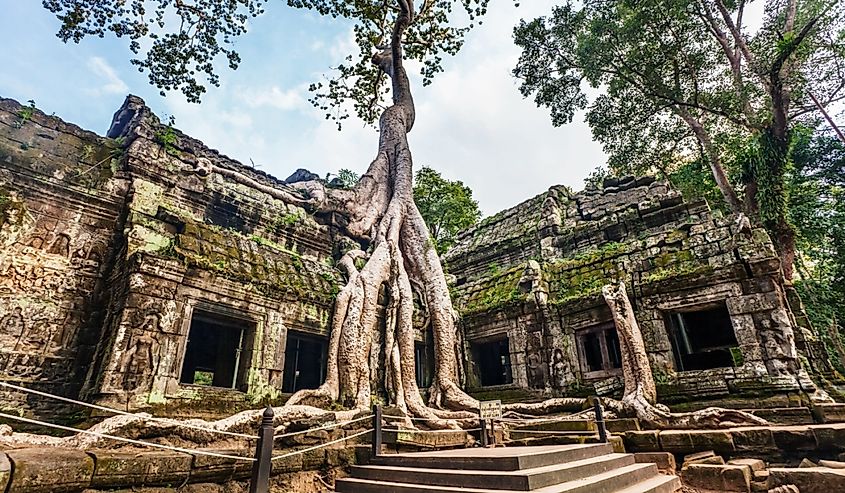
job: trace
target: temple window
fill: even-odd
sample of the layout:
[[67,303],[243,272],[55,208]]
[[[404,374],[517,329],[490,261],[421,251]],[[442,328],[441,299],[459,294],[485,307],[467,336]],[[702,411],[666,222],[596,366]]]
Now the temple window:
[[325,338],[296,332],[289,331],[287,337],[282,392],[291,393],[304,389],[316,389],[324,382],[326,374],[327,343]]
[[736,350],[738,343],[726,305],[722,302],[718,304],[690,310],[670,312],[666,314],[667,326],[674,355],[676,367],[678,371],[699,370],[734,366],[734,359],[732,349]]
[[622,366],[620,346],[617,332],[613,323],[604,323],[575,331],[578,348],[581,370],[585,379],[602,378],[619,374]]
[[481,386],[489,386],[509,384],[512,383],[512,377],[509,346],[509,342],[507,336],[493,341],[472,344],[472,349],[473,357],[477,365]]
[[246,376],[250,365],[250,352],[255,330],[255,324],[249,321],[221,316],[213,313],[195,310],[193,314],[181,373],[180,382],[185,384],[202,385],[234,389],[246,391],[247,380]]

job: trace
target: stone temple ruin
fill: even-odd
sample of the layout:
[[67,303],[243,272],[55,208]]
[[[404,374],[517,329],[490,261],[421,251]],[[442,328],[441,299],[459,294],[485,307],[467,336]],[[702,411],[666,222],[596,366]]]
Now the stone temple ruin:
[[[341,233],[342,217],[317,215],[270,197],[261,187],[287,188],[285,182],[237,162],[161,123],[138,98],[128,97],[104,138],[6,99],[0,105],[0,380],[128,410],[153,408],[170,415],[221,416],[265,402],[280,402],[297,389],[317,387],[323,380],[332,306],[343,279],[333,264],[352,242]],[[621,392],[619,343],[599,288],[611,280],[626,278],[663,403],[693,408],[714,402],[733,407],[778,409],[777,416],[810,421],[810,399],[818,383],[834,377],[828,358],[809,324],[794,290],[784,282],[772,244],[763,230],[740,231],[734,220],[715,213],[703,202],[687,202],[664,182],[629,176],[575,194],[558,185],[465,231],[443,260],[452,279],[453,301],[461,316],[463,383],[475,395],[507,399],[563,395],[617,395]],[[72,406],[2,389],[0,402],[35,416],[50,416],[52,421],[78,419]],[[415,369],[421,388],[430,383],[433,361],[431,337],[419,316]],[[252,187],[228,179],[224,170],[236,170],[255,181]]]

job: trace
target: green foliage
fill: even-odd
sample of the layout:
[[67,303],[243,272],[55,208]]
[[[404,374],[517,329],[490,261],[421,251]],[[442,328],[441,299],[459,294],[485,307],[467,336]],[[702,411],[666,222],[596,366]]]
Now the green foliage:
[[29,121],[30,121],[33,115],[36,108],[34,100],[30,99],[28,102],[28,106],[23,107],[17,112],[18,120],[12,125],[16,128],[20,128]]
[[422,167],[417,171],[413,190],[415,202],[429,229],[435,249],[440,255],[448,250],[455,242],[458,232],[478,222],[481,215],[477,202],[472,197],[472,190],[460,181],[451,181],[443,178],[437,171],[427,167]]
[[[780,248],[788,248],[788,237],[792,229],[787,216],[790,133],[796,124],[816,110],[809,93],[824,101],[836,100],[845,94],[839,60],[845,59],[845,3],[822,0],[798,1],[791,26],[787,21],[790,2],[766,0],[763,26],[753,33],[737,20],[746,3],[698,0],[591,0],[580,2],[569,0],[553,9],[551,15],[520,23],[514,31],[515,43],[523,50],[514,72],[521,81],[520,92],[549,110],[553,125],[567,124],[583,109],[594,136],[608,154],[608,167],[613,174],[658,174],[671,179],[685,194],[707,198],[715,207],[725,207],[724,197],[736,190],[750,190],[746,200],[748,214],[765,225]],[[584,91],[586,85],[604,90],[590,102]],[[735,39],[724,17],[733,18],[741,31]],[[719,169],[726,173],[728,182],[715,189]]]
[[165,126],[161,126],[156,130],[155,137],[156,142],[163,146],[166,153],[173,156],[179,156],[179,151],[174,145],[179,141],[174,128],[175,122],[175,117],[171,115],[168,118],[168,124]]
[[[250,19],[263,14],[268,0],[158,0],[147,5],[143,2],[84,0],[44,0],[43,5],[62,22],[57,36],[64,41],[79,42],[87,36],[103,37],[108,34],[127,39],[133,56],[131,63],[148,74],[150,84],[161,90],[163,96],[167,90],[181,90],[190,102],[199,102],[208,84],[219,87],[219,78],[214,62],[222,57],[230,69],[236,69],[242,60],[234,47],[238,37],[246,33]],[[349,117],[348,102],[359,117],[372,124],[377,119],[389,88],[389,81],[371,62],[372,55],[389,43],[397,7],[395,1],[377,2],[334,0],[286,0],[288,7],[311,10],[328,17],[346,19],[351,22],[356,48],[335,66],[333,75],[311,85],[313,106],[338,123]],[[439,0],[423,3],[405,34],[403,44],[405,58],[419,63],[423,84],[428,85],[441,68],[444,55],[455,55],[462,46],[467,33],[486,12],[488,0]]]
[[356,185],[360,178],[358,174],[351,170],[347,169],[340,169],[334,179],[330,180],[328,179],[333,175],[328,174],[326,178],[328,182],[328,186],[333,188],[350,189]]
[[283,215],[277,216],[273,223],[272,228],[276,233],[295,225],[303,219],[301,215],[297,213],[288,213]]
[[793,167],[787,177],[789,218],[797,230],[796,244],[799,253],[796,260],[798,278],[795,282],[795,286],[801,296],[811,323],[820,336],[836,368],[845,375],[842,359],[837,353],[837,341],[845,331],[843,324],[845,317],[845,172],[845,145],[832,136],[824,134],[807,127],[800,127],[794,132],[791,155]]

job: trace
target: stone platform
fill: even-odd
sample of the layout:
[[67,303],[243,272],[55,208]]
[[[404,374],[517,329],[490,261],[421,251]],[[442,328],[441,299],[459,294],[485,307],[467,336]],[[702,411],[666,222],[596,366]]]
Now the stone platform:
[[633,454],[614,453],[610,444],[462,449],[434,452],[383,455],[375,458],[367,466],[352,466],[351,477],[337,480],[336,491],[340,493],[380,493],[385,492],[408,493],[438,493],[461,492],[466,493],[531,491],[541,493],[670,493],[680,489],[680,481],[676,476],[658,474],[658,467],[652,463],[637,463]]

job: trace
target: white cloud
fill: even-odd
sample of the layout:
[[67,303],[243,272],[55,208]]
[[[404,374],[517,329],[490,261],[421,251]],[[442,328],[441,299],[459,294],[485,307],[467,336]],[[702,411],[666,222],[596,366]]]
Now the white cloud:
[[303,95],[304,88],[297,88],[284,90],[277,86],[271,86],[273,87],[257,89],[251,88],[246,88],[239,92],[239,98],[249,106],[253,108],[264,106],[275,108],[280,110],[287,111],[298,109],[305,107],[307,103]]
[[93,56],[88,59],[88,68],[101,80],[102,84],[96,91],[100,93],[109,94],[126,94],[129,89],[126,83],[119,77],[114,69],[108,63],[104,58],[97,56]]

